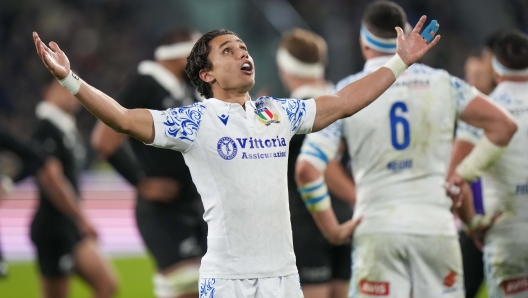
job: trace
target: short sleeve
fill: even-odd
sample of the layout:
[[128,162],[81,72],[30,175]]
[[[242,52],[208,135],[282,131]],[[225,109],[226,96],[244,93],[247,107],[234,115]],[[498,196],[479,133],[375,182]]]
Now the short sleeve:
[[306,137],[301,148],[301,152],[298,158],[300,160],[306,160],[312,164],[315,167],[319,169],[324,169],[330,160],[334,159],[339,149],[343,133],[343,124],[342,120],[338,120],[325,128],[317,132],[309,134]]
[[157,147],[175,150],[178,151],[185,152],[189,151],[196,141],[200,125],[202,120],[204,106],[199,103],[193,104],[195,105],[168,109],[164,111],[149,110],[153,118],[155,134],[154,140],[152,144],[147,144]]
[[450,91],[452,98],[454,98],[456,102],[457,113],[459,116],[462,112],[471,101],[481,93],[474,87],[470,85],[464,81],[456,77],[452,76],[450,78]]
[[484,133],[483,130],[472,126],[460,120],[457,122],[456,139],[457,140],[462,140],[473,144],[477,143],[479,139],[483,136]]
[[311,132],[313,124],[315,119],[316,111],[316,107],[314,99],[310,99],[305,100],[297,99],[276,99],[281,105],[285,112],[291,126],[291,135],[298,134],[306,134]]

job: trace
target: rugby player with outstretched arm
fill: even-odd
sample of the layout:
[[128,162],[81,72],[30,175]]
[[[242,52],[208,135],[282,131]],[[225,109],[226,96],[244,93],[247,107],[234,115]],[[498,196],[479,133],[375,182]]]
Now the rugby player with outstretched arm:
[[[68,58],[53,41],[48,48],[33,32],[37,52],[48,69],[93,114],[116,131],[125,133],[145,143],[182,152],[204,204],[204,218],[208,225],[208,249],[202,260],[200,271],[200,297],[302,297],[297,274],[288,206],[287,173],[287,161],[288,143],[293,135],[320,130],[338,119],[352,115],[371,103],[385,91],[407,67],[417,61],[440,40],[438,35],[429,45],[419,33],[426,19],[424,15],[410,34],[405,38],[401,28],[396,28],[398,37],[397,54],[382,67],[368,76],[351,84],[334,95],[328,95],[305,100],[264,97],[252,100],[248,93],[255,83],[255,67],[246,45],[235,33],[224,29],[211,31],[198,40],[189,56],[186,71],[191,80],[206,99],[203,103],[161,111],[142,109],[126,109],[104,93],[89,85],[71,72]],[[342,241],[350,237],[358,221],[347,221],[339,232]]]
[[[461,165],[460,170],[446,180],[452,185],[461,186],[460,177],[467,177],[482,170],[498,158],[516,130],[515,123],[509,114],[471,86],[443,70],[416,63],[403,73],[390,88],[373,103],[353,116],[337,121],[323,130],[306,136],[297,163],[296,176],[299,187],[319,228],[330,241],[338,240],[340,227],[329,204],[325,179],[322,174],[328,161],[333,159],[341,142],[345,137],[353,164],[352,169],[356,187],[356,201],[353,218],[363,218],[354,233],[352,260],[352,276],[349,297],[358,298],[377,296],[394,297],[441,297],[464,298],[462,263],[454,217],[450,210],[453,205],[444,188],[456,121],[462,119],[485,130],[487,136],[476,151],[477,155],[469,156]],[[363,14],[360,44],[366,62],[363,71],[346,77],[335,86],[337,91],[378,70],[397,50],[396,40],[392,28],[406,24],[408,20],[403,9],[396,3],[389,1],[373,1]]]

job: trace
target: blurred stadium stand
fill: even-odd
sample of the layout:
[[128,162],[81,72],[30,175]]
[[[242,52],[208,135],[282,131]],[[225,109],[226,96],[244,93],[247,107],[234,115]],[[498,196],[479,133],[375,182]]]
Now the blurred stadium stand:
[[[98,241],[104,253],[111,256],[120,256],[118,257],[144,255],[145,251],[135,223],[134,212],[135,193],[128,183],[112,172],[86,172],[81,178],[81,193],[83,198],[82,205],[87,215],[98,231]],[[8,260],[34,260],[34,249],[29,238],[29,227],[37,204],[38,192],[32,179],[27,179],[18,185],[17,190],[9,195],[0,207],[0,241],[3,250]]]
[[[361,70],[363,63],[358,45],[360,17],[368,0],[169,0],[1,0],[0,5],[0,125],[17,134],[20,139],[28,140],[34,118],[34,108],[41,95],[42,88],[51,77],[35,53],[31,32],[37,30],[44,41],[56,41],[67,54],[74,69],[82,78],[111,96],[116,96],[139,61],[150,58],[157,41],[165,31],[176,26],[192,26],[203,32],[222,27],[236,31],[246,43],[256,63],[257,81],[253,93],[266,86],[275,96],[287,96],[278,79],[274,61],[276,45],[281,32],[295,26],[304,27],[315,31],[328,41],[330,50],[328,72],[329,79],[335,82],[346,75]],[[442,41],[423,61],[429,65],[444,68],[461,77],[463,62],[468,54],[478,49],[489,34],[501,28],[515,27],[528,32],[528,0],[401,0],[396,2],[404,7],[412,25],[424,14],[440,22]],[[108,252],[143,252],[136,230],[132,214],[133,194],[127,184],[110,172],[88,172],[83,179],[83,194],[89,214],[101,230],[103,249]],[[0,207],[1,241],[8,255],[24,257],[31,253],[27,229],[28,220],[35,204],[33,184],[26,181]],[[79,126],[87,144],[95,118],[84,109],[78,116]],[[93,166],[98,160],[91,153]]]

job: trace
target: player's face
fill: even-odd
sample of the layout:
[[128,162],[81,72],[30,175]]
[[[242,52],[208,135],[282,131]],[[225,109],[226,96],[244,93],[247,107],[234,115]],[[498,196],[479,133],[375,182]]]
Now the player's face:
[[488,65],[487,61],[481,58],[475,57],[471,57],[466,60],[464,69],[465,73],[465,80],[470,84],[476,87],[480,91],[486,94],[490,94],[493,90],[495,86],[493,82],[493,72]]
[[210,47],[209,60],[212,64],[212,69],[207,72],[214,91],[215,87],[220,88],[227,91],[234,90],[241,92],[247,92],[252,88],[255,82],[255,71],[253,59],[249,54],[246,46],[242,40],[235,36],[230,34],[218,36],[211,40],[209,44]]

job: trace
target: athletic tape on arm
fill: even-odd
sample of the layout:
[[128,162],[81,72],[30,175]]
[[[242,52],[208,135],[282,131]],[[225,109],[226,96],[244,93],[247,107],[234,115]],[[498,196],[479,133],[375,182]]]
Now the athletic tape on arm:
[[323,211],[331,207],[331,202],[326,183],[325,182],[322,175],[319,178],[313,181],[300,186],[298,189],[305,204],[309,212],[318,212]]
[[82,79],[81,79],[70,70],[68,76],[60,80],[59,81],[60,84],[74,95],[77,94],[83,81]]
[[321,144],[315,145],[314,143],[305,140],[301,148],[301,151],[297,159],[297,162],[301,161],[305,161],[311,164],[311,165],[322,173],[324,172],[329,162],[333,156],[331,148],[327,148]]
[[504,154],[506,147],[501,147],[493,144],[485,135],[476,143],[474,148],[468,156],[460,163],[456,169],[456,173],[461,176],[465,180],[470,182],[474,181],[481,176]]

